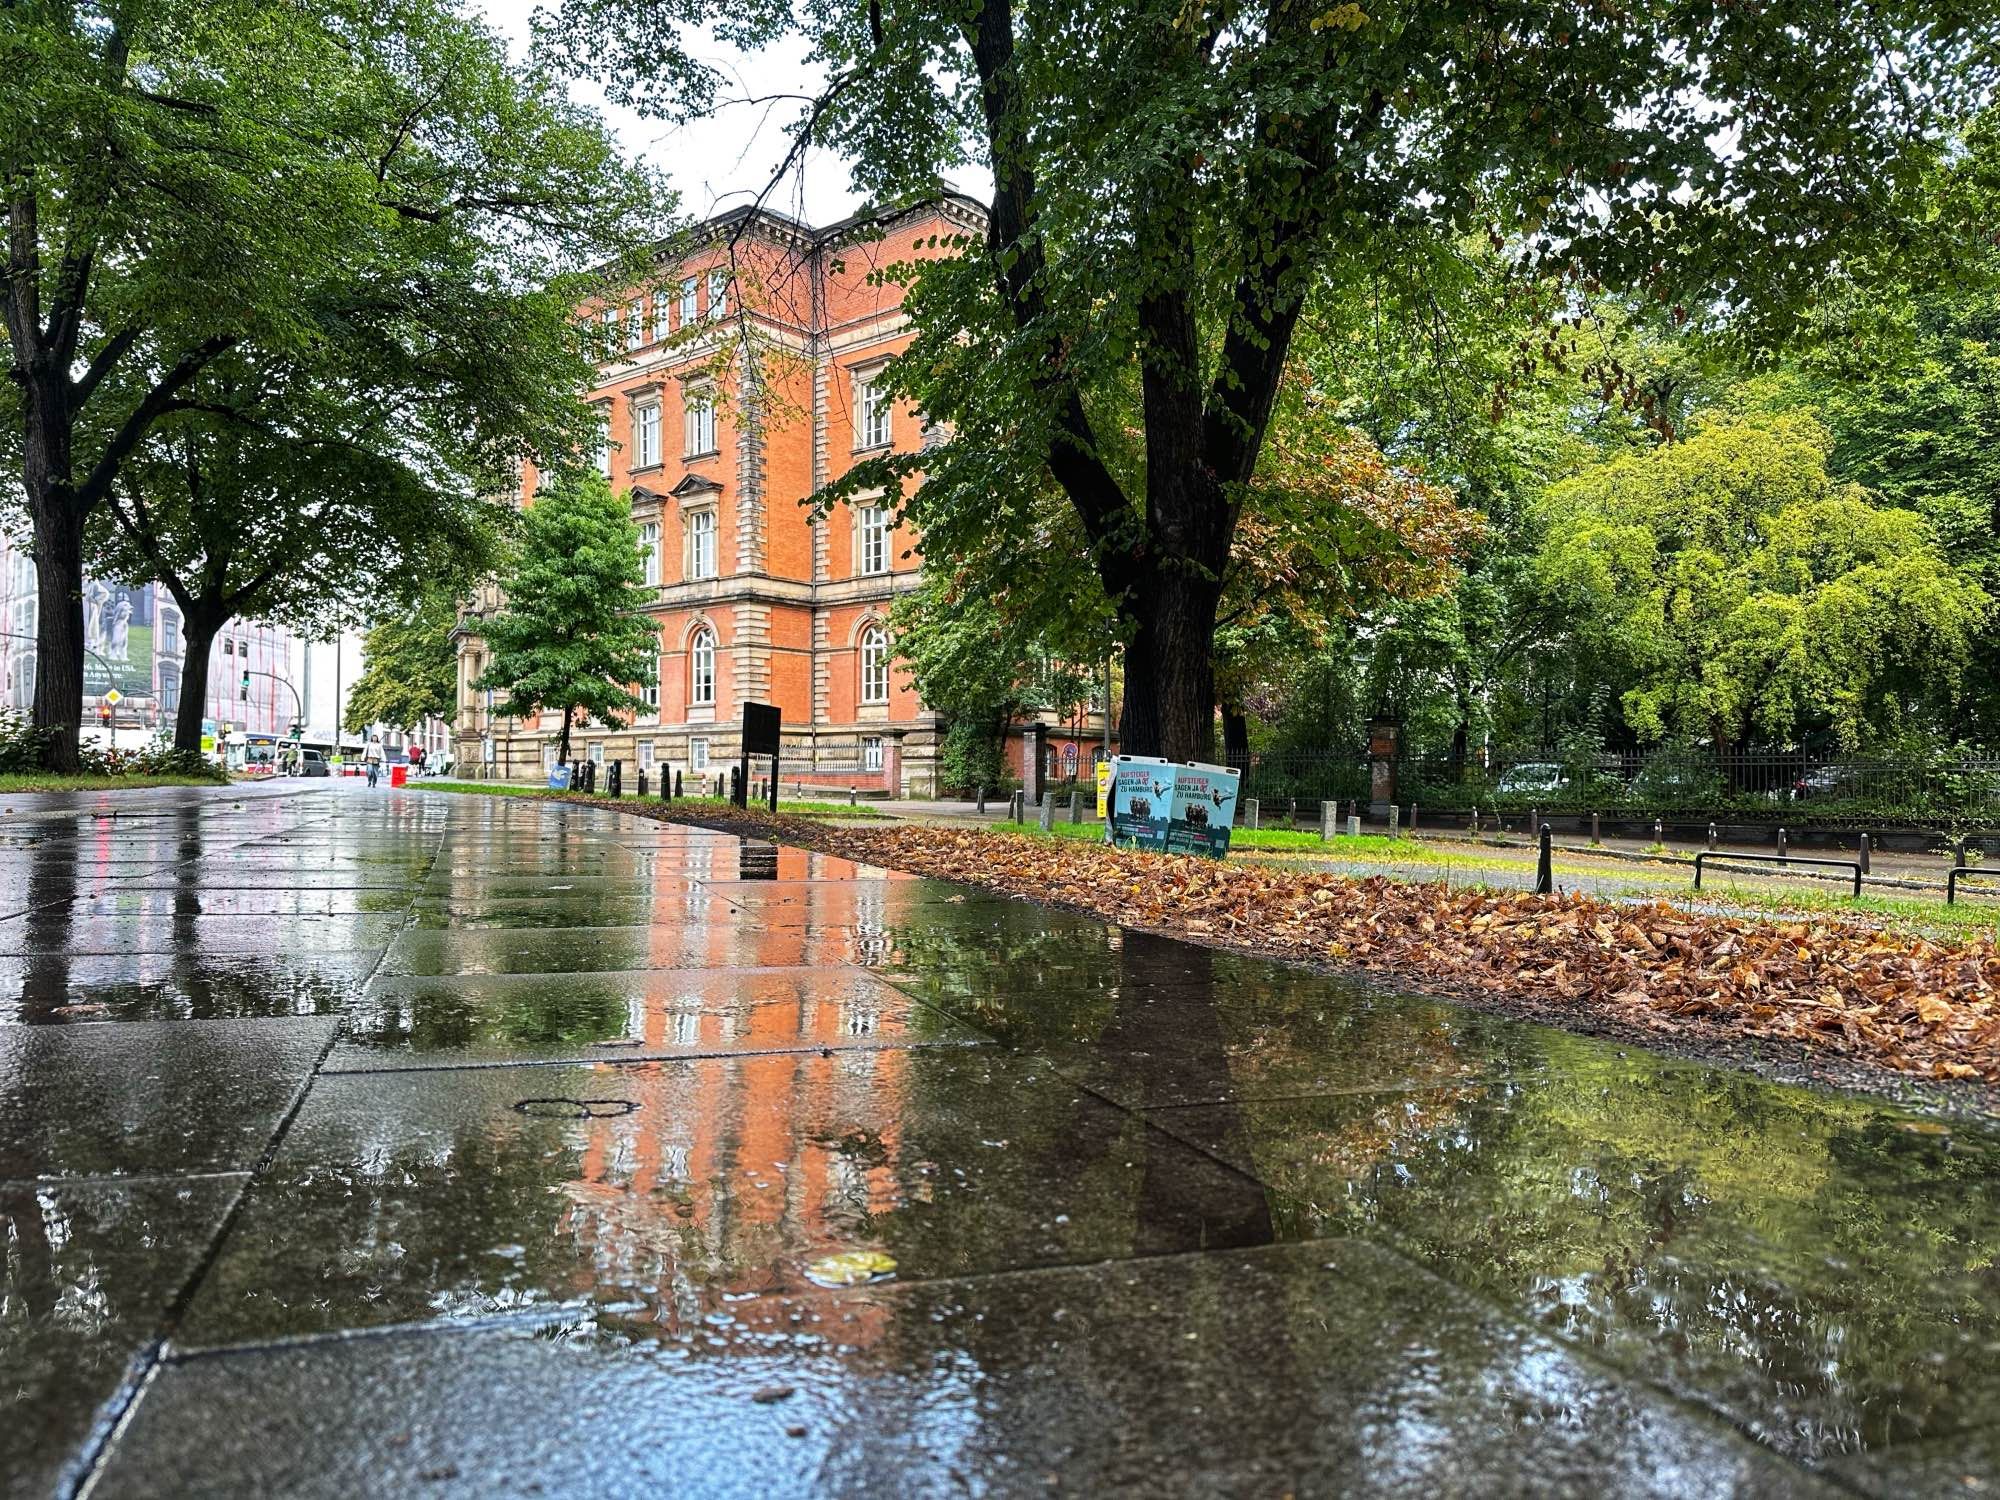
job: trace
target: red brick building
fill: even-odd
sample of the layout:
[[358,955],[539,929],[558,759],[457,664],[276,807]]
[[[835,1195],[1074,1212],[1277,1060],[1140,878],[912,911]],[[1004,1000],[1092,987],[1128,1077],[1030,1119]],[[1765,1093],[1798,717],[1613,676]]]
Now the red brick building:
[[[917,582],[916,545],[887,510],[860,499],[817,518],[801,502],[867,455],[922,449],[927,437],[917,412],[880,394],[875,378],[908,341],[900,287],[871,277],[880,266],[940,254],[931,237],[985,231],[981,205],[950,195],[933,203],[817,229],[763,210],[739,210],[712,220],[647,282],[616,302],[582,310],[603,331],[607,352],[591,397],[605,417],[604,467],[616,492],[629,492],[656,589],[660,644],[657,702],[630,725],[591,726],[572,732],[578,755],[641,769],[707,779],[736,762],[744,701],[778,704],[785,724],[784,779],[918,796],[934,794],[938,726],[891,657],[887,615],[894,596]],[[553,763],[558,714],[529,723],[492,715],[490,694],[471,688],[486,663],[478,622],[501,602],[489,586],[461,622],[456,757],[463,771],[538,780]],[[532,498],[533,474],[525,476],[519,501]]]

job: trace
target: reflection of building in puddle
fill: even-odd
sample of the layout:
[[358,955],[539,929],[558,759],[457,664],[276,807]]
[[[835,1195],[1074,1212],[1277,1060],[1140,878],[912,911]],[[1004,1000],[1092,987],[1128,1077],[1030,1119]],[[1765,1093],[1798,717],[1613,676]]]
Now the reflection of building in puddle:
[[[771,1053],[662,1065],[658,1089],[633,1090],[643,1106],[626,1116],[576,1122],[581,1149],[577,1176],[555,1188],[568,1203],[558,1227],[578,1247],[575,1293],[670,1334],[690,1333],[733,1312],[737,1298],[803,1286],[802,1267],[828,1252],[881,1247],[871,1227],[905,1200],[897,1171],[908,1056],[900,1050]],[[744,1023],[751,1034],[768,1025],[774,1044],[788,1039],[801,1021],[750,1011]],[[842,1330],[845,1343],[865,1342],[881,1329],[873,1315]],[[854,1024],[870,1024],[857,1004]]]

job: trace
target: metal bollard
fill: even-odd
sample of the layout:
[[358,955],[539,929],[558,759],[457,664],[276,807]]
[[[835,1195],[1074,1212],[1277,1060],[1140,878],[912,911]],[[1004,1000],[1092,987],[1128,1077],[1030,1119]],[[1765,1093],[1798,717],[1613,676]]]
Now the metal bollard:
[[610,764],[610,769],[608,781],[608,794],[613,798],[618,798],[622,796],[622,760],[614,759]]
[[1531,808],[1529,828],[1530,838],[1538,838],[1541,830],[1541,820],[1538,808]]
[[648,796],[648,779],[646,769],[642,767],[637,772],[637,796],[642,800]]
[[1787,830],[1781,826],[1777,832],[1777,847],[1779,858],[1784,861],[1788,854],[1788,837]]
[[1070,824],[1080,824],[1083,820],[1081,794],[1079,790],[1073,789],[1070,794],[1069,817]]
[[1962,835],[1955,840],[1955,866],[1962,869],[1967,867],[1966,841]]
[[673,788],[672,797],[677,798],[684,796],[683,772],[676,770],[673,775],[672,784]]
[[1864,875],[1870,873],[1871,851],[1871,839],[1869,833],[1863,832],[1859,837],[1857,862],[1861,871]]
[[1052,831],[1054,824],[1054,800],[1052,795],[1047,795],[1040,799],[1039,810],[1039,828],[1046,833]]
[[1025,823],[1025,792],[1021,790],[1015,790],[1010,797],[1010,815],[1013,822],[1018,825]]
[[1546,824],[1540,828],[1540,845],[1538,858],[1535,893],[1544,895],[1553,894],[1552,859],[1552,831]]
[[1719,834],[1717,826],[1714,822],[1710,822],[1707,831],[1707,848],[1712,851],[1717,848]]
[[1471,811],[1468,824],[1469,832],[1476,837],[1480,830],[1478,810],[1475,804]]
[[1323,801],[1321,803],[1321,828],[1320,835],[1323,841],[1335,836],[1337,830],[1338,810],[1338,800]]
[[1409,830],[1413,836],[1418,828],[1418,805],[1413,801],[1410,807]]
[[1259,829],[1260,807],[1259,799],[1252,798],[1244,801],[1242,805],[1244,810],[1244,828],[1251,830]]
[[1600,815],[1594,811],[1590,814],[1590,844],[1594,847],[1601,846],[1600,827]]
[[1399,838],[1399,805],[1391,803],[1388,810],[1388,825],[1387,836],[1392,840]]
[[986,799],[986,790],[983,785],[976,788],[975,809],[976,813],[983,816],[987,812]]
[[1654,825],[1654,844],[1663,846],[1665,842],[1663,820],[1656,818]]

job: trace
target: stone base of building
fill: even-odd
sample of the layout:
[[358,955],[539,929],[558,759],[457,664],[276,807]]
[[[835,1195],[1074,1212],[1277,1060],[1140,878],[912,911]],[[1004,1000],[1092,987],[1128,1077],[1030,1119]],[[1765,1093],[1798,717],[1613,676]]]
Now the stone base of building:
[[[850,789],[863,796],[927,799],[937,796],[938,726],[931,720],[912,724],[868,724],[786,732],[778,765],[783,795],[845,795]],[[740,764],[741,726],[729,725],[653,726],[571,732],[571,758],[621,764],[624,790],[636,792],[638,774],[644,770],[651,791],[664,771],[678,776],[683,795],[721,795],[727,788],[729,771]],[[552,731],[499,731],[489,735],[459,733],[454,743],[456,778],[533,784],[544,782],[555,763],[559,735]],[[749,772],[754,779],[769,776],[769,760],[756,756]]]

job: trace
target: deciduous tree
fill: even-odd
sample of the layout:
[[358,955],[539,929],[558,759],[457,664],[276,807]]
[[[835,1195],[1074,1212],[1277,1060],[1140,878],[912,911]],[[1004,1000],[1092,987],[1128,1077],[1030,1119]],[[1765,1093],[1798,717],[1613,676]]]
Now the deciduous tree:
[[[948,563],[1005,497],[1061,491],[1126,636],[1125,745],[1178,758],[1210,753],[1216,624],[1229,560],[1303,306],[1318,286],[1355,279],[1412,241],[1489,233],[1522,274],[1625,286],[1696,317],[1723,313],[1750,338],[1776,323],[1829,263],[1861,267],[1885,253],[1911,183],[1982,88],[1993,15],[1987,2],[1945,10],[1917,0],[1810,0],[1805,9],[1719,4],[1637,7],[1374,3],[1082,0],[1047,7],[1006,0],[891,0],[841,7],[796,0],[565,0],[551,40],[558,52],[644,103],[663,84],[682,108],[700,108],[717,75],[692,60],[690,28],[717,23],[741,46],[802,34],[830,80],[798,123],[799,140],[846,149],[860,181],[886,201],[933,191],[941,173],[973,160],[993,173],[988,234],[956,260],[927,261],[908,301],[918,335],[889,378],[953,438],[923,455],[859,465],[852,487],[925,481],[910,505],[928,555]],[[1556,319],[1536,346],[1558,357],[1569,331]]]
[[409,609],[376,622],[365,636],[365,665],[348,698],[345,730],[358,733],[371,723],[384,723],[413,731],[430,717],[450,723],[456,710],[457,649],[452,637],[458,615],[456,598],[434,588]]
[[1796,415],[1744,420],[1710,419],[1683,442],[1610,460],[1551,488],[1539,565],[1544,586],[1571,608],[1581,634],[1597,636],[1629,665],[1635,684],[1623,695],[1625,717],[1643,738],[1711,739],[1721,751],[1755,741],[1789,742],[1804,731],[1826,726],[1849,749],[1873,732],[1902,730],[1904,715],[1954,691],[1973,635],[1992,605],[1984,590],[1942,554],[1927,523],[1911,511],[1878,505],[1858,486],[1837,482],[1826,472],[1830,435],[1810,418]]
[[490,663],[476,686],[505,692],[494,713],[530,719],[546,708],[562,712],[558,760],[568,764],[572,723],[580,712],[606,723],[645,706],[632,688],[657,681],[659,635],[647,609],[655,591],[645,586],[644,561],[628,497],[614,496],[604,478],[593,470],[556,474],[524,512],[517,556],[503,583],[505,606],[484,628]]
[[540,79],[513,74],[501,43],[444,0],[396,0],[289,6],[243,0],[26,0],[0,8],[0,199],[7,221],[4,320],[13,401],[3,448],[18,456],[38,573],[40,639],[34,709],[57,769],[74,766],[83,663],[80,582],[88,530],[141,446],[171,418],[216,404],[203,378],[234,350],[296,360],[329,382],[352,378],[351,354],[368,369],[360,392],[444,402],[460,449],[495,477],[528,446],[565,451],[583,441],[587,359],[571,316],[595,266],[631,261],[659,229],[652,185],[621,167],[600,126]]

